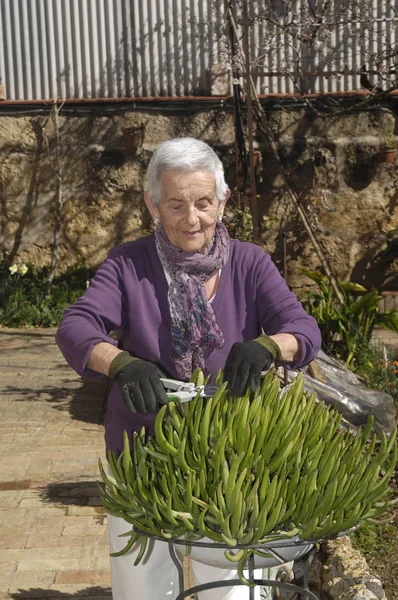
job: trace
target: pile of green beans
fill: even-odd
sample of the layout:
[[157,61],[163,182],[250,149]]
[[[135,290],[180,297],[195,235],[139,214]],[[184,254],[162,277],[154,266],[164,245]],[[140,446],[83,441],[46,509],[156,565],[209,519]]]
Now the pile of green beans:
[[[130,538],[125,548],[115,555],[125,554],[141,537],[141,546],[135,565],[140,561],[145,552],[147,539],[145,533],[163,537],[168,540],[184,537],[195,539],[205,537],[229,547],[224,554],[238,565],[239,575],[244,582],[243,570],[251,553],[264,554],[261,550],[232,549],[239,545],[256,544],[297,536],[302,540],[318,540],[348,530],[359,523],[378,516],[387,509],[386,495],[397,461],[396,429],[388,438],[381,432],[379,443],[372,430],[373,418],[369,419],[365,429],[355,432],[341,428],[341,415],[306,392],[301,374],[283,391],[274,372],[269,371],[259,391],[239,398],[230,398],[226,383],[221,384],[213,398],[207,399],[198,396],[190,402],[163,406],[156,417],[154,437],[148,437],[144,430],[129,437],[124,434],[124,449],[118,458],[112,451],[108,456],[111,474],[106,473],[100,461],[100,470],[103,481],[99,483],[102,501],[108,513],[122,518],[135,527],[125,535]],[[197,371],[193,380],[199,384],[203,383],[203,374]]]

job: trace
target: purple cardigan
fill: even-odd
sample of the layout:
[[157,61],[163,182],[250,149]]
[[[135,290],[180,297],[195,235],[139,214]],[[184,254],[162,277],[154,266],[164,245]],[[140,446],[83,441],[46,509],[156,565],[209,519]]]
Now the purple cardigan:
[[[159,260],[155,246],[154,236],[150,235],[112,249],[82,297],[66,309],[58,329],[56,340],[69,365],[84,378],[103,377],[86,367],[89,358],[94,346],[100,342],[117,343],[108,334],[111,330],[116,333],[120,347],[141,358],[155,362],[171,376],[178,378],[171,360],[172,345],[167,294],[168,286],[163,268]],[[219,368],[223,368],[233,342],[251,340],[259,335],[262,328],[266,334],[289,333],[296,337],[300,345],[300,357],[288,366],[299,368],[309,363],[316,355],[320,347],[320,334],[316,321],[305,312],[295,295],[291,292],[268,255],[259,246],[231,239],[229,259],[222,270],[218,290],[212,304],[217,322],[225,337],[225,345],[220,349],[214,350],[206,360],[205,373],[215,375]],[[105,422],[105,435],[107,447],[117,451],[122,448],[122,433],[141,430],[142,425],[152,430],[155,414],[142,415],[130,413],[123,403],[118,386],[114,385],[110,394]]]

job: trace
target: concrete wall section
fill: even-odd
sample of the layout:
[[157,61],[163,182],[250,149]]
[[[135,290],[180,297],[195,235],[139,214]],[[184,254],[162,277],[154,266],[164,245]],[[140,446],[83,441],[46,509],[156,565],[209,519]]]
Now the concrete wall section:
[[[398,176],[396,164],[380,162],[380,149],[386,131],[394,132],[395,116],[389,111],[360,113],[335,117],[321,117],[303,110],[271,113],[270,117],[282,159],[321,244],[339,278],[398,290],[397,274],[398,270],[393,248],[398,234]],[[60,113],[59,131],[62,172],[63,217],[59,269],[81,262],[94,266],[99,264],[113,245],[138,237],[151,224],[143,202],[143,189],[146,166],[155,147],[163,140],[188,135],[202,139],[212,145],[223,160],[229,185],[233,188],[236,184],[234,129],[233,114],[215,110],[184,115],[125,112],[110,115],[98,112],[89,116],[73,116]],[[0,120],[0,258],[21,262],[31,262],[41,267],[50,262],[57,183],[55,124],[48,116],[2,116]],[[289,283],[295,290],[311,284],[299,272],[299,266],[314,269],[320,265],[291,201],[273,159],[260,135],[256,135],[257,179],[259,198],[259,225],[261,241],[276,260],[280,259],[280,231],[288,231],[288,269]]]

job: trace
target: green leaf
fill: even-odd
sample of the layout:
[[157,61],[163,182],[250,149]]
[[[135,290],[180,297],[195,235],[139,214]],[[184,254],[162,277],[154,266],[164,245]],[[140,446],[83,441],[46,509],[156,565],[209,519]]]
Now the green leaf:
[[387,329],[398,333],[398,311],[394,310],[391,310],[384,313],[380,313],[377,315],[376,324],[381,326]]
[[357,315],[363,311],[370,313],[378,313],[378,303],[380,298],[378,293],[376,290],[372,290],[372,291],[366,294],[359,299],[355,304],[353,308],[353,314],[357,314]]
[[301,267],[300,272],[305,275],[313,281],[317,283],[323,283],[328,281],[327,277],[321,273],[317,271],[313,271],[302,268]]
[[341,287],[344,291],[353,292],[366,292],[369,290],[363,286],[359,284],[351,282],[339,282],[339,287]]

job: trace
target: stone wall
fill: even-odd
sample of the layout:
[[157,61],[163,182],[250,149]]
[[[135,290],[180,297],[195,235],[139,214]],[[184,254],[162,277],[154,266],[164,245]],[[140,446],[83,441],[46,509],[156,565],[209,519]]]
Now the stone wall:
[[321,544],[312,564],[310,574],[310,587],[320,600],[387,600],[381,581],[374,575],[370,573],[366,560],[358,551],[353,548],[348,537],[343,537],[338,539],[327,542]]
[[[380,163],[380,148],[383,143],[383,132],[398,130],[398,119],[392,113],[383,111],[339,116],[317,116],[311,113],[277,113],[272,116],[274,130],[279,132],[280,151],[291,176],[291,180],[309,217],[318,239],[339,279],[356,281],[369,287],[373,285],[387,289],[398,289],[398,175],[397,164]],[[275,235],[275,223],[289,232],[289,260],[290,284],[294,287],[300,287],[303,282],[297,275],[299,265],[312,269],[320,265],[296,212],[287,198],[280,175],[271,166],[269,175],[264,177],[264,192],[261,198],[261,212],[265,214],[265,224],[271,226],[264,233],[263,238],[272,253],[277,239]],[[376,256],[389,246],[389,252],[382,256]]]
[[[387,131],[398,130],[396,114],[388,110],[328,116],[301,109],[269,113],[283,159],[293,184],[338,277],[398,290],[396,259],[391,251],[374,260],[398,236],[398,176],[396,164],[379,163],[380,147]],[[224,110],[212,110],[187,114],[129,111],[107,114],[104,109],[91,114],[78,115],[61,112],[59,119],[62,169],[63,219],[59,259],[59,269],[81,262],[91,266],[98,265],[112,246],[139,236],[150,224],[142,199],[145,170],[152,152],[161,141],[174,137],[188,135],[202,139],[214,147],[224,162],[228,182],[232,188],[236,182],[234,125],[232,112]],[[0,258],[43,266],[50,263],[54,221],[54,202],[57,186],[55,130],[53,121],[46,116],[0,116]],[[313,269],[320,265],[278,173],[273,159],[260,137],[256,135],[257,179],[259,198],[259,221],[261,241],[276,260],[280,260],[280,231],[288,231],[288,283],[296,290],[311,283],[297,271],[300,266]]]

